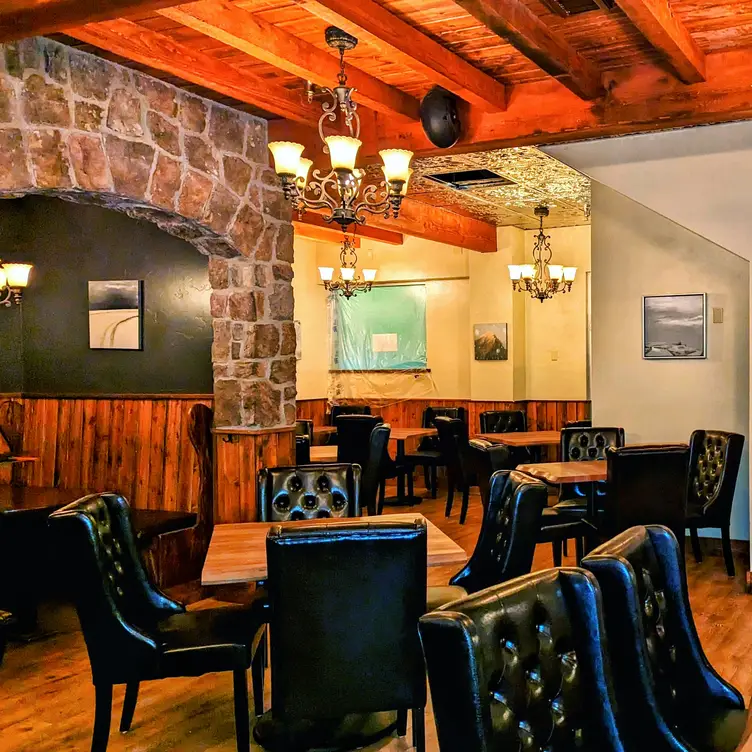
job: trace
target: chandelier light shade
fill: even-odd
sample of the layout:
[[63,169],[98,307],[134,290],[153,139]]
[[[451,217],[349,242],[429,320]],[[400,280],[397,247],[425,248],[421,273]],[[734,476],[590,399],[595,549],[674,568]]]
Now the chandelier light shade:
[[357,256],[354,243],[349,237],[345,235],[340,254],[340,270],[338,279],[334,280],[334,267],[319,267],[319,274],[326,290],[332,293],[337,293],[348,299],[354,296],[359,292],[367,292],[371,290],[377,273],[376,269],[363,269],[362,280],[357,273]]
[[30,273],[33,268],[31,264],[17,263],[4,263],[0,260],[0,305],[10,306],[12,301],[20,305],[24,289],[28,286]]
[[[278,141],[268,144],[273,157],[275,170],[281,180],[285,197],[301,216],[307,209],[323,211],[322,218],[329,223],[337,223],[345,233],[353,225],[365,224],[367,213],[396,218],[406,192],[411,171],[409,165],[414,153],[400,149],[387,149],[379,152],[383,162],[384,182],[362,185],[365,172],[355,167],[360,147],[360,122],[356,103],[352,99],[354,88],[348,87],[344,61],[345,52],[354,48],[358,42],[356,38],[335,27],[328,27],[324,35],[329,46],[340,51],[340,69],[337,86],[320,90],[332,100],[324,102],[318,125],[319,136],[324,143],[324,152],[329,154],[331,171],[325,175],[315,169],[309,179],[313,161],[302,157],[304,146],[293,142]],[[346,135],[324,135],[324,122],[335,123],[341,114],[346,131]],[[308,98],[312,102],[313,88],[308,88]]]
[[577,268],[555,264],[551,264],[552,254],[550,243],[550,237],[543,232],[543,220],[550,215],[547,206],[537,206],[534,213],[540,219],[540,227],[535,239],[533,250],[533,264],[513,265],[507,266],[514,291],[528,292],[532,298],[542,301],[552,298],[556,294],[569,292],[575,279]]

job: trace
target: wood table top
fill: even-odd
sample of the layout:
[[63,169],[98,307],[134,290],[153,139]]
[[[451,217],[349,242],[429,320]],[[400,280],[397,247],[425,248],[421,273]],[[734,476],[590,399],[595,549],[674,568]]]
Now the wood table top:
[[390,440],[398,441],[402,441],[414,438],[420,438],[439,435],[436,428],[413,428],[391,427]]
[[607,462],[602,460],[538,463],[518,465],[516,469],[531,476],[552,484],[565,484],[603,481],[607,479]]
[[34,462],[38,461],[38,457],[28,456],[19,456],[14,455],[10,456],[0,456],[0,466],[13,465],[11,464]]
[[310,456],[311,462],[317,463],[326,462],[337,462],[337,445],[321,445],[310,447]]
[[[252,582],[262,580],[268,576],[266,558],[266,537],[271,526],[302,523],[236,523],[215,525],[202,573],[202,586]],[[427,528],[427,566],[462,565],[467,561],[468,557],[464,550],[432,523],[416,512],[377,516],[376,521],[403,522],[425,521]],[[367,520],[371,518],[339,518],[322,520],[318,519],[308,521],[313,523],[344,524]]]
[[333,434],[337,432],[337,428],[334,426],[313,426],[313,436],[328,436]]
[[483,439],[492,443],[517,447],[532,446],[559,445],[561,438],[560,431],[545,431],[512,432],[502,433],[486,433],[478,434],[477,438]]

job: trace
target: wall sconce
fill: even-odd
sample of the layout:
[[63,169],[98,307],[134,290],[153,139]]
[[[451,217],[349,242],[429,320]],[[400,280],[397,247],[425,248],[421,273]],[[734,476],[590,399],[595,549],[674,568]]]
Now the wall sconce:
[[11,302],[20,305],[24,289],[28,286],[29,276],[32,268],[32,264],[14,263],[4,263],[0,260],[0,305],[11,306]]

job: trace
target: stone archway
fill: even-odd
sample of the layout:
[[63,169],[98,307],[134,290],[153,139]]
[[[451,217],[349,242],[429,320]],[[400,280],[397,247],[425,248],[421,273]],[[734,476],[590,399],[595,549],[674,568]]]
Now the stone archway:
[[215,416],[216,425],[264,428],[291,425],[295,419],[295,340],[292,285],[293,235],[289,208],[267,159],[267,122],[209,101],[129,69],[40,37],[0,46],[0,197],[16,197],[30,193],[53,195],[68,201],[98,204],[157,224],[160,228],[187,241],[208,257],[214,337],[212,356],[214,372]]

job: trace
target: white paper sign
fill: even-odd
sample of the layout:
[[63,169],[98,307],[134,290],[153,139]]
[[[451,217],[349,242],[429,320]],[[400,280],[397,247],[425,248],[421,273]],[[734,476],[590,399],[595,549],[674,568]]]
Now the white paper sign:
[[396,352],[398,349],[398,335],[395,333],[385,333],[381,334],[372,334],[372,350],[374,353],[383,352]]

